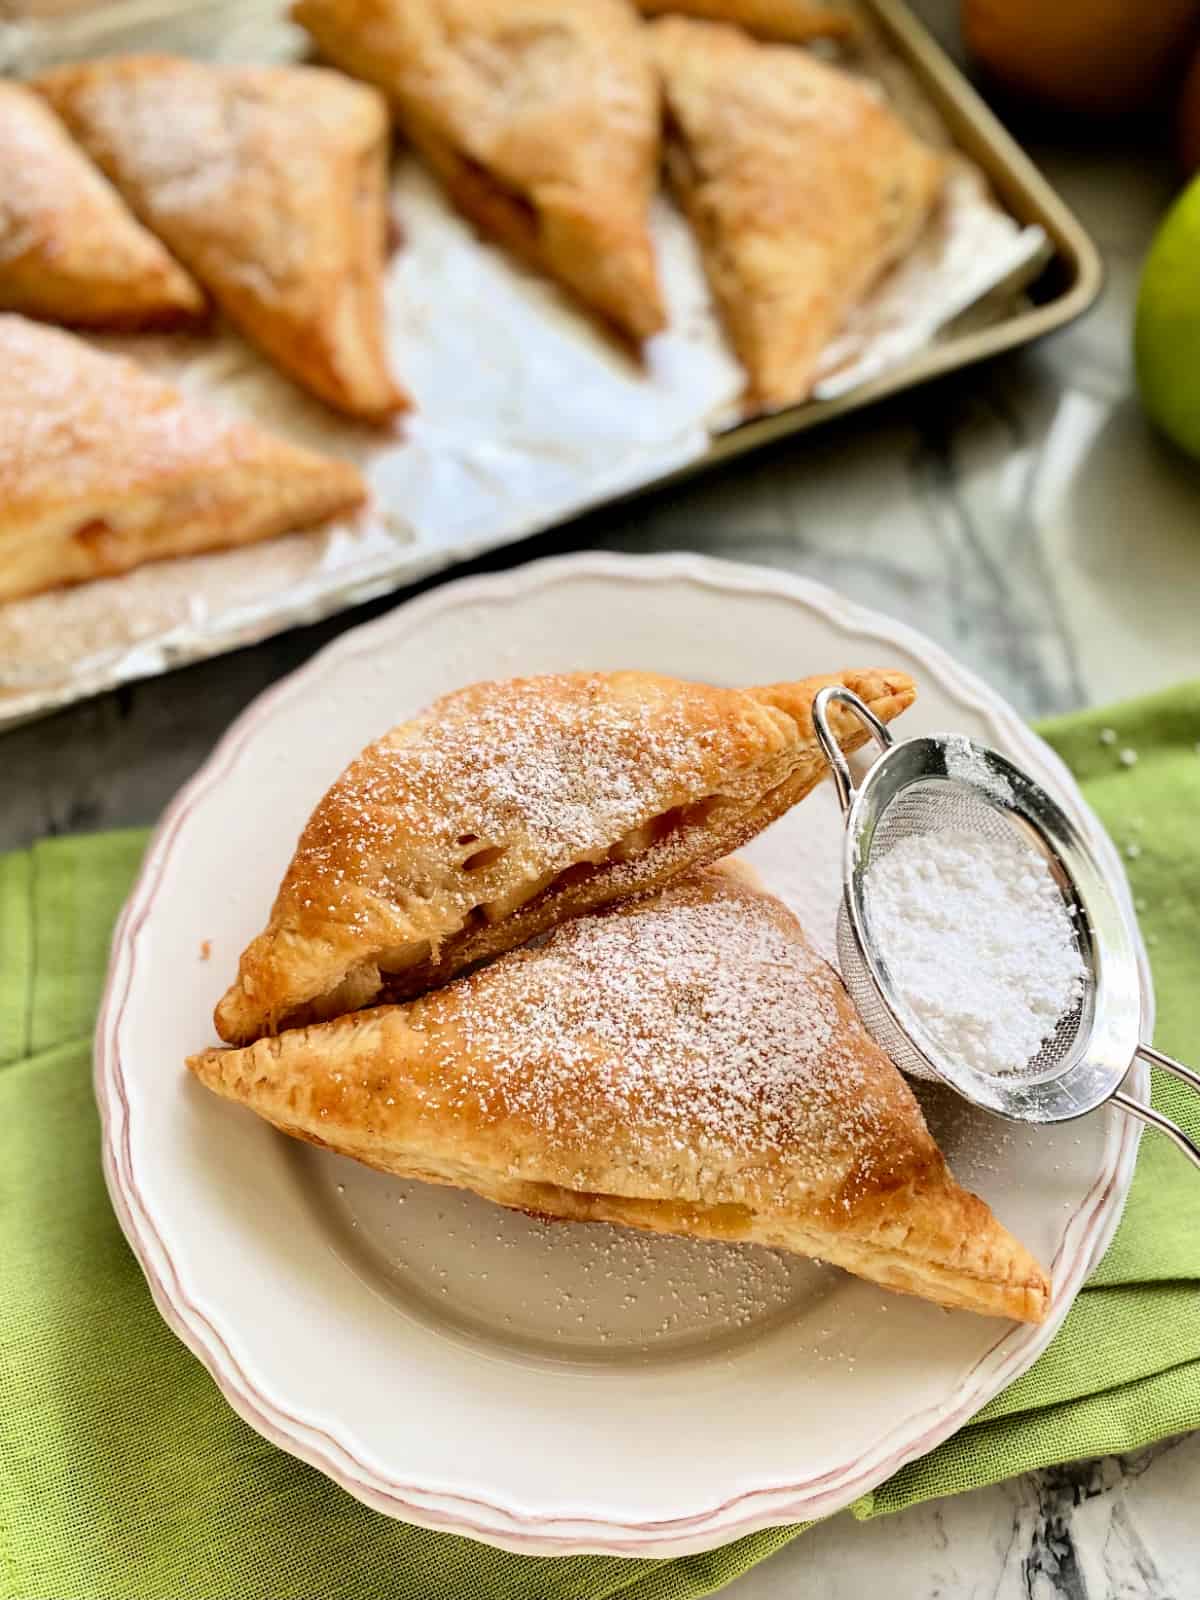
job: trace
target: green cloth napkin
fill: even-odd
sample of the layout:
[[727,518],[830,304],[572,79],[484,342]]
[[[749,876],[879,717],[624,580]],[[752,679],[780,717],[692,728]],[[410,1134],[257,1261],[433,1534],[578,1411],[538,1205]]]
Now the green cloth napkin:
[[[319,1474],[264,1442],[229,1409],[204,1371],[163,1325],[114,1221],[100,1175],[88,1047],[114,918],[140,860],[143,833],[53,840],[0,860],[0,1594],[15,1600],[477,1600],[693,1600],[718,1588],[804,1530],[766,1531],[705,1555],[669,1561],[515,1557],[451,1535],[429,1533],[370,1512]],[[1200,1423],[1200,1177],[1166,1141],[1147,1133],[1123,1222],[1109,1252],[1043,1358],[953,1439],[897,1474],[853,1508],[866,1517],[989,1483],[1040,1465],[1131,1448]],[[1155,971],[1159,1003],[1157,1043],[1176,1056],[1200,1054],[1200,682],[1148,700],[1056,722],[1043,731],[1072,767],[1127,859]],[[1168,1078],[1155,1084],[1156,1103],[1196,1131],[1200,1108]]]

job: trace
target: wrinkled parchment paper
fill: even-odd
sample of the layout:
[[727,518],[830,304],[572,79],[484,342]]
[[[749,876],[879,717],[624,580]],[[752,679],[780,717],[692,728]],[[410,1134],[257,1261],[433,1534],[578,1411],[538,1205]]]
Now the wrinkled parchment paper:
[[[96,339],[99,346],[127,354],[215,405],[248,414],[310,446],[355,460],[369,481],[372,503],[354,519],[236,551],[161,562],[128,574],[0,606],[0,724],[35,715],[117,684],[245,644],[364,600],[497,545],[514,541],[704,458],[713,434],[740,421],[741,376],[713,313],[693,240],[669,198],[657,199],[653,222],[671,327],[647,346],[641,363],[610,340],[553,287],[476,238],[414,159],[401,154],[393,174],[393,208],[400,242],[388,266],[387,299],[394,369],[416,398],[417,410],[383,432],[341,420],[286,380],[234,333]],[[927,345],[954,317],[1002,284],[996,316],[1007,315],[1020,288],[1038,271],[1049,246],[1040,228],[1022,228],[992,202],[976,169],[956,161],[942,208],[913,253],[864,305],[826,353],[816,395],[844,395]]]

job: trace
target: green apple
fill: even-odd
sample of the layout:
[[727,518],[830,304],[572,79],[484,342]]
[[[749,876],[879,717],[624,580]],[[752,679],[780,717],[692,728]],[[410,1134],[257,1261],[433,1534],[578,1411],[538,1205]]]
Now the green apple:
[[1139,289],[1134,336],[1136,376],[1144,407],[1153,421],[1185,451],[1200,457],[1200,181],[1197,177],[1174,204],[1161,225],[1146,260]]

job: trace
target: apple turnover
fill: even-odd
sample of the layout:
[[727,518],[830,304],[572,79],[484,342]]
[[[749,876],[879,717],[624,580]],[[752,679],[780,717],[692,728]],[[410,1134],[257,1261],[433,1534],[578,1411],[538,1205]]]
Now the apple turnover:
[[0,601],[127,570],[148,561],[251,543],[319,522],[362,501],[366,488],[355,467],[299,448],[251,423],[211,411],[130,361],[103,353],[71,334],[9,314],[0,323]]
[[944,176],[942,160],[908,130],[872,87],[803,50],[757,42],[732,26],[671,16],[647,26],[662,77],[667,109],[666,163],[669,180],[697,235],[712,295],[748,380],[747,401],[753,409],[774,409],[800,402],[811,393],[820,356],[856,304],[913,245],[939,196]]
[[950,1173],[902,1076],[864,1031],[837,976],[810,948],[794,918],[779,902],[716,867],[693,872],[651,896],[581,918],[422,999],[347,1015],[234,1050],[207,1050],[188,1061],[200,1082],[291,1134],[396,1175],[469,1189],[496,1203],[553,1218],[606,1221],[661,1233],[754,1243],[821,1258],[877,1283],[954,1307],[1037,1323],[1046,1315],[1050,1284],[1037,1262]]
[[486,235],[565,286],[582,302],[632,339],[643,340],[666,325],[647,218],[660,158],[659,96],[641,25],[627,0],[296,0],[292,13],[328,60],[384,89],[405,132],[446,188],[455,205]]
[[380,422],[409,403],[389,372],[385,334],[383,282],[387,224],[388,117],[382,96],[336,73],[307,67],[233,67],[156,55],[117,57],[58,68],[39,77],[36,85],[136,212],[205,285],[231,319],[278,367],[333,408],[367,421]]
[[[887,722],[916,697],[911,679],[902,672],[864,671],[745,690],[725,689],[632,671],[574,674],[480,683],[449,695],[364,750],[323,797],[304,829],[266,926],[241,955],[237,978],[215,1009],[218,1033],[231,1043],[418,993],[581,912],[658,887],[693,865],[716,860],[747,841],[805,796],[828,770],[810,720],[813,697],[827,683],[845,684]],[[862,723],[835,705],[832,723],[848,750],[864,742]]]
[[194,321],[206,315],[207,303],[201,290],[156,238],[138,223],[115,189],[72,140],[61,122],[37,94],[17,82],[0,79],[0,309],[74,326],[104,329],[162,327]]

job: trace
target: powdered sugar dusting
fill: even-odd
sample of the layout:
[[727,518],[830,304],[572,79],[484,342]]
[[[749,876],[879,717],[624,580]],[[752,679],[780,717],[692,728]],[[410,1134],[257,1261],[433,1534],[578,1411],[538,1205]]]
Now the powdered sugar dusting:
[[[765,1333],[814,1312],[842,1280],[836,1271],[794,1254],[751,1245],[645,1233],[600,1222],[578,1225],[543,1220],[493,1205],[472,1194],[394,1178],[298,1144],[289,1154],[305,1165],[309,1191],[323,1195],[338,1247],[382,1293],[446,1336],[455,1334],[510,1360],[552,1362],[561,1377],[563,1364],[601,1370],[732,1354]],[[827,1361],[838,1352],[825,1343],[820,1356]]]
[[[703,1173],[707,1162],[782,1150],[816,1182],[870,1148],[879,1113],[878,1096],[864,1091],[867,1067],[857,1052],[863,1042],[847,1012],[838,979],[808,946],[791,916],[777,903],[707,872],[694,874],[658,896],[559,927],[539,948],[520,951],[466,981],[475,988],[470,1006],[451,1001],[463,1022],[471,1065],[464,1066],[454,1094],[474,1115],[498,1122],[513,1116],[534,1126],[550,1148],[606,1151],[660,1158],[664,1144],[675,1152],[680,1172]],[[428,1013],[436,1017],[445,998],[433,996]]]
[[[0,425],[6,450],[0,464],[0,481],[15,505],[56,506],[77,498],[86,509],[87,496],[102,495],[104,504],[113,504],[120,495],[187,466],[202,466],[212,473],[249,455],[253,443],[263,437],[256,430],[191,401],[130,362],[108,358],[72,335],[12,316],[0,317],[0,338],[5,380],[0,387]],[[195,493],[204,494],[207,485],[198,481]],[[114,407],[119,411],[119,433],[114,421]]]
[[[663,810],[700,794],[713,743],[722,731],[698,728],[693,695],[712,692],[677,684],[652,695],[641,678],[637,691],[624,692],[619,675],[579,674],[479,684],[443,699],[423,717],[403,725],[365,752],[334,787],[306,840],[312,876],[327,883],[343,877],[398,901],[435,892],[461,910],[538,872],[555,873],[577,862],[602,859],[613,844]],[[447,870],[478,862],[465,882]],[[395,876],[395,860],[403,859],[403,879]],[[486,851],[506,852],[492,861],[481,858]]]
[[687,695],[654,699],[608,693],[603,677],[575,678],[566,675],[482,686],[443,703],[449,713],[428,721],[416,739],[389,751],[387,758],[402,766],[407,787],[417,804],[444,803],[458,816],[466,814],[483,836],[503,835],[519,817],[522,827],[574,850],[603,847],[644,816],[648,794],[667,795],[699,777],[701,745],[688,722]]
[[1081,998],[1084,969],[1068,909],[1042,858],[1019,839],[948,830],[905,836],[870,864],[865,899],[873,936],[888,965],[896,991],[940,1052],[990,1076],[1026,1070],[1042,1045]]

